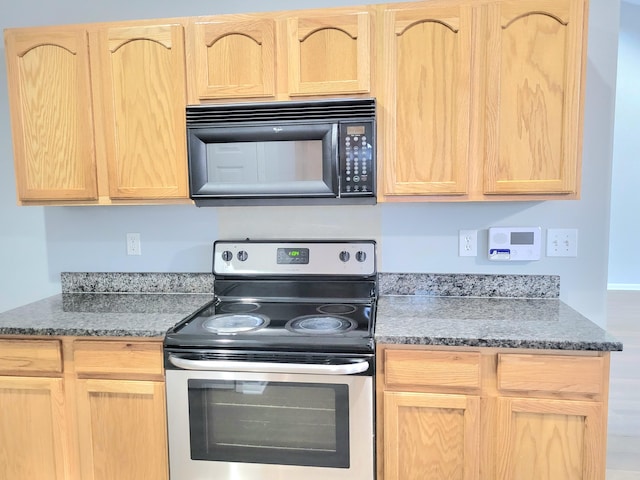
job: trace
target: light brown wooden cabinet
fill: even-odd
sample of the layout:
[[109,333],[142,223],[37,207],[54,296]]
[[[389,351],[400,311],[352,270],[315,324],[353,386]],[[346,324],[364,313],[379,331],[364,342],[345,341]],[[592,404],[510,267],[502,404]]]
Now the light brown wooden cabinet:
[[562,0],[558,2],[505,0],[481,4],[464,0],[383,5],[381,13],[383,26],[378,38],[382,51],[377,68],[380,86],[379,95],[381,132],[379,142],[380,201],[437,201],[567,199],[579,197],[586,42],[586,9],[584,0]]
[[168,472],[164,378],[162,363],[162,345],[160,340],[130,340],[120,339],[102,340],[66,337],[45,340],[5,337],[0,340],[0,459],[0,477],[16,480],[49,479],[62,480],[104,480],[111,479],[136,480],[141,478],[168,479]]
[[96,163],[91,92],[88,34],[84,26],[43,29],[19,29],[5,31],[6,56],[16,180],[19,201],[70,200],[97,201]]
[[147,22],[139,24],[102,24],[5,30],[5,37],[15,162],[19,202],[26,204],[87,204],[166,200],[188,200],[186,157],[186,141],[184,137],[186,90],[183,25]]
[[66,439],[69,432],[65,403],[65,382],[62,377],[62,355],[61,342],[57,340],[41,341],[19,341],[0,339],[0,459],[0,478],[23,480],[32,479],[55,480],[64,480],[72,478],[69,463],[70,450]]
[[487,480],[525,478],[529,479],[605,480],[605,466],[609,352],[598,353],[541,351],[533,354],[522,350],[463,349],[386,345],[378,345],[377,393],[378,478],[382,480],[443,479]]
[[369,9],[338,8],[333,9],[276,12],[271,13],[191,18],[187,29],[189,103],[248,98],[271,100],[284,100],[294,98],[349,94],[365,94],[370,92],[373,16]]

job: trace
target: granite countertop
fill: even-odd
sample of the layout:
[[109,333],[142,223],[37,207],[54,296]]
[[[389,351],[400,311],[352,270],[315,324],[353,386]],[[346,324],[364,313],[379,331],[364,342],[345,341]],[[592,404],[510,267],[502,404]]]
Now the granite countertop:
[[[611,351],[622,350],[623,344],[595,324],[559,300],[560,277],[551,275],[419,274],[379,273],[379,295],[375,331],[376,343],[546,349]],[[162,337],[168,329],[213,299],[213,278],[211,274],[187,273],[63,273],[61,277],[62,293],[0,314],[0,335],[109,336]]]
[[0,335],[92,336],[162,337],[169,328],[213,299],[213,294],[125,293],[63,293],[0,314]]
[[62,293],[0,314],[0,335],[94,336],[163,337],[168,329],[213,299],[213,278],[212,274],[190,273],[90,273],[62,272],[61,277]]
[[456,346],[573,350],[622,351],[622,343],[591,321],[558,299],[534,298],[491,298],[411,296],[383,296],[378,301],[375,335],[375,343],[384,344],[439,345]]

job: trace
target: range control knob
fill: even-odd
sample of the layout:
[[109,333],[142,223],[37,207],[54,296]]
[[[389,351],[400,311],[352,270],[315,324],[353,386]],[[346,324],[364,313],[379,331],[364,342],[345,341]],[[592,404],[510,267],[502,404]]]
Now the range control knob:
[[358,262],[363,262],[365,261],[367,256],[365,252],[363,251],[358,251],[357,253],[356,251],[355,257]]
[[242,250],[240,250],[237,254],[237,256],[238,260],[242,262],[246,261],[248,257],[248,253],[246,251]]
[[341,251],[339,254],[339,259],[343,262],[347,262],[350,258],[350,253],[346,251]]
[[233,256],[233,254],[231,251],[227,250],[226,250],[222,252],[221,256],[224,261],[228,261],[232,260]]

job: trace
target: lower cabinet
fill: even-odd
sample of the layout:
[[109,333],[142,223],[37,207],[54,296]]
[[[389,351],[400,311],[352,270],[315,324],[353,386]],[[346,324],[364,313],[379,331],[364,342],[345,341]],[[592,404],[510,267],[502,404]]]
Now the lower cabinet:
[[168,465],[164,380],[162,364],[162,345],[160,340],[96,340],[65,337],[48,340],[36,340],[0,337],[0,477],[15,480],[111,480],[168,479]]
[[531,350],[465,349],[458,350],[380,345],[378,351],[377,405],[378,467],[378,480],[448,479],[500,480],[515,479],[546,480],[605,480],[606,436],[609,352],[570,353],[540,350],[533,354]]

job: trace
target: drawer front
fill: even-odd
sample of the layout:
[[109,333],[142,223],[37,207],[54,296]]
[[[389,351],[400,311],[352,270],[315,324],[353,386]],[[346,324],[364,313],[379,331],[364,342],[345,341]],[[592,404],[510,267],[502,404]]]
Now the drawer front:
[[33,340],[11,339],[0,339],[0,374],[16,374],[33,372],[52,373],[61,373],[63,369],[61,344],[60,340]]
[[480,387],[480,354],[475,352],[447,352],[404,350],[391,350],[385,350],[384,362],[385,384],[389,386],[431,386],[476,389]]
[[132,375],[136,376],[141,375],[163,375],[162,343],[158,341],[140,342],[110,341],[76,340],[74,344],[74,356],[76,373],[82,376],[89,376],[93,374]]
[[585,394],[599,394],[603,392],[605,383],[604,362],[602,357],[559,356],[551,355],[516,354],[498,354],[498,389],[505,391],[525,391],[558,392]]

